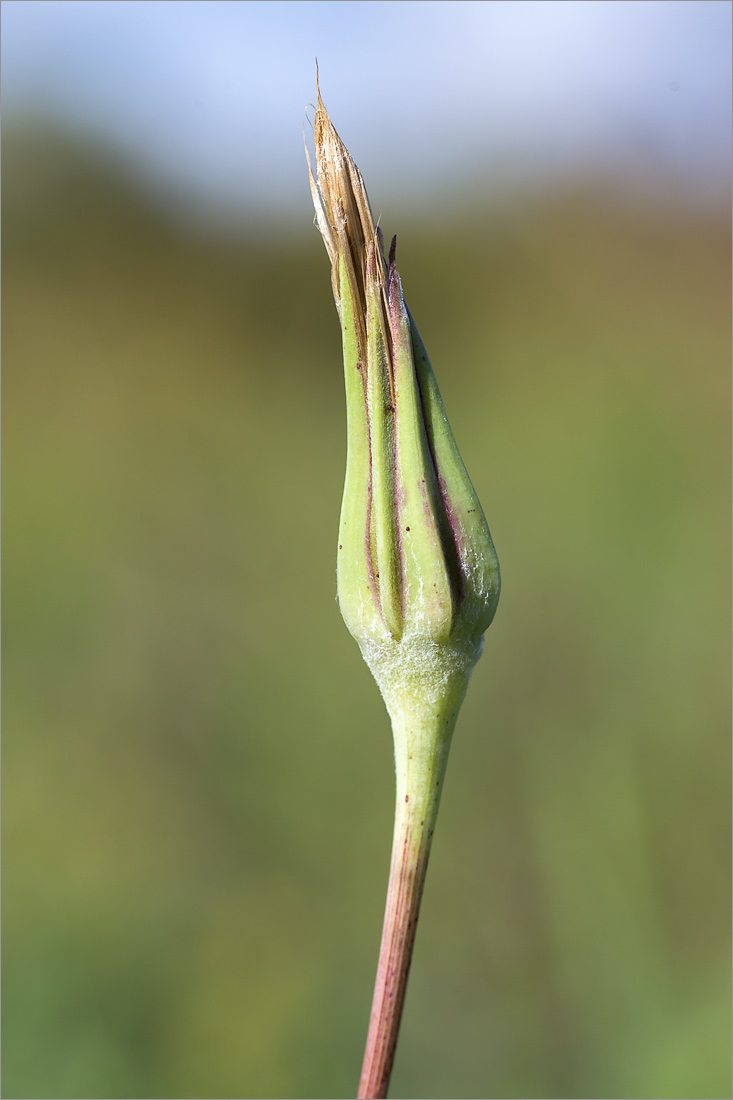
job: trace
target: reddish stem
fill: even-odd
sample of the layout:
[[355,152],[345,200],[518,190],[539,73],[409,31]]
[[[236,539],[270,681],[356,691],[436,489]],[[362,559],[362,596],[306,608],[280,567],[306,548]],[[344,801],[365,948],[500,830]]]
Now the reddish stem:
[[380,953],[368,1035],[358,1096],[360,1100],[386,1097],[392,1068],[403,1007],[429,853],[432,828],[427,831],[425,821],[416,821],[412,813],[407,813],[396,824]]
[[436,821],[451,738],[457,708],[446,708],[447,714],[436,707],[426,719],[409,715],[402,722],[394,720],[397,799],[389,882],[379,959],[369,1028],[358,1096],[359,1100],[379,1100],[386,1097],[393,1063],[434,827]]

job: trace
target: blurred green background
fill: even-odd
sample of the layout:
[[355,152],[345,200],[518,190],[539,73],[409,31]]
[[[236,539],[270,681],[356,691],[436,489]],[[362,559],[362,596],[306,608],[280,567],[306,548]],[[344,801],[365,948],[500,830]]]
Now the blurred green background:
[[[339,335],[325,252],[314,228],[244,231],[227,239],[170,223],[109,163],[58,134],[15,128],[4,137],[5,779],[5,1097],[342,1097],[355,1094],[376,964],[391,838],[393,783],[390,728],[377,691],[335,603],[335,544],[346,446]],[[503,568],[504,592],[457,729],[430,870],[391,1093],[394,1097],[729,1097],[729,213],[580,185],[494,206],[448,201],[430,218],[384,210],[384,231],[397,231],[404,290],[432,356],[454,430],[489,519]]]

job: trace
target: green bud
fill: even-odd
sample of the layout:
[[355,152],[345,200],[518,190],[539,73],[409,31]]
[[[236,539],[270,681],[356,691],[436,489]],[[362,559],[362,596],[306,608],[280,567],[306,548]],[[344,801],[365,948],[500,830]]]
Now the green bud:
[[404,696],[430,696],[437,704],[446,693],[459,702],[495,612],[500,590],[499,566],[486,520],[453,438],[428,355],[405,303],[395,257],[396,238],[385,260],[381,232],[375,228],[362,177],[330,121],[319,94],[314,123],[317,181],[310,175],[317,222],[331,260],[333,289],[342,329],[348,424],[347,466],[340,525],[337,574],[339,604],[344,619],[377,680],[391,714],[405,706]]

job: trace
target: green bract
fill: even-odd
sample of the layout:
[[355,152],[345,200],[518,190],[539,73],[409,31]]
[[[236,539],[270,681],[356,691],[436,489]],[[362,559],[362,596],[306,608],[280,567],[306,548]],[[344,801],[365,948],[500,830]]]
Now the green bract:
[[332,126],[319,95],[314,124],[318,180],[310,179],[318,223],[331,259],[333,288],[342,328],[348,423],[348,452],[338,551],[338,597],[343,618],[369,664],[392,712],[396,693],[439,686],[465,689],[469,672],[480,654],[483,634],[494,616],[500,589],[499,565],[486,520],[457,448],[425,348],[405,304],[395,258],[395,239],[385,261],[380,230],[375,229],[361,174]]

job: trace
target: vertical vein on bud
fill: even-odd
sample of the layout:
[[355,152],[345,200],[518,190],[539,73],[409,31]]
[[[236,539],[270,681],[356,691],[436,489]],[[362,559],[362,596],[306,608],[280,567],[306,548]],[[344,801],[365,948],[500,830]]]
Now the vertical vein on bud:
[[399,470],[399,487],[397,493],[398,524],[402,541],[405,621],[411,629],[426,630],[434,642],[445,640],[450,633],[453,619],[454,597],[437,517],[441,504],[434,467],[429,452],[413,359],[410,325],[394,256],[393,241],[388,279],[388,299],[393,348],[393,364],[395,395],[396,448]]
[[394,443],[394,394],[382,289],[382,260],[373,241],[369,243],[366,273],[368,376],[367,381],[367,401],[370,426],[372,510],[370,521],[370,540],[373,566],[376,570],[382,614],[393,637],[400,638],[402,631],[402,592],[400,562],[396,541],[395,464]]
[[498,603],[501,585],[499,564],[484,512],[460,454],[448,420],[429,357],[414,321],[408,310],[413,348],[414,363],[423,406],[426,433],[435,468],[450,540],[455,550],[461,606],[460,629],[465,636],[481,635],[491,623]]

